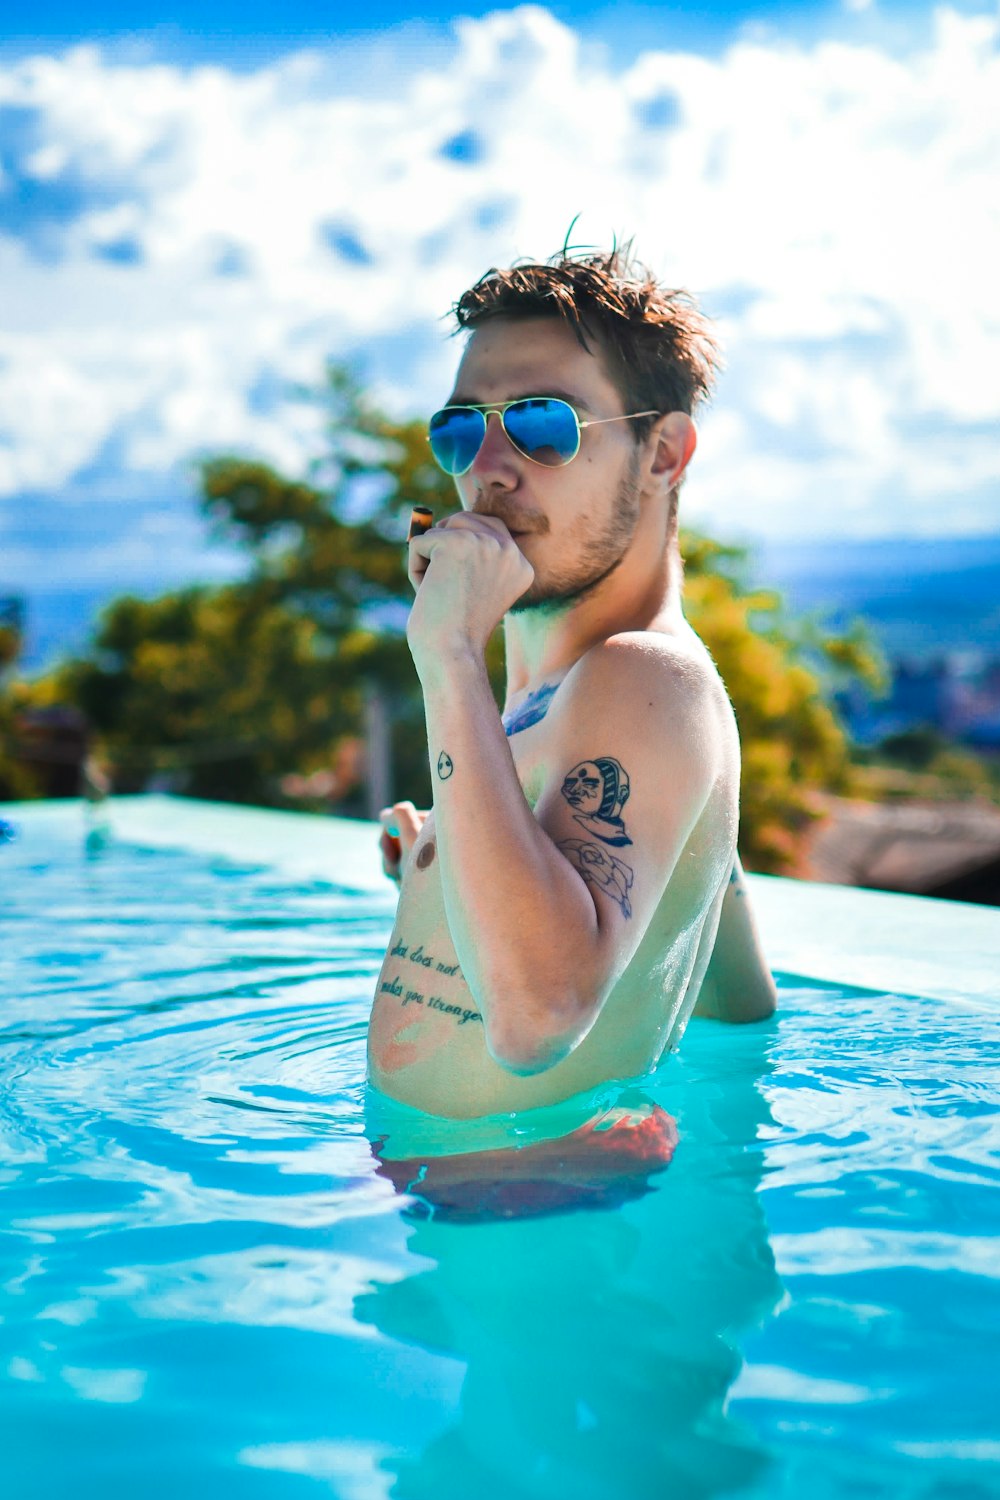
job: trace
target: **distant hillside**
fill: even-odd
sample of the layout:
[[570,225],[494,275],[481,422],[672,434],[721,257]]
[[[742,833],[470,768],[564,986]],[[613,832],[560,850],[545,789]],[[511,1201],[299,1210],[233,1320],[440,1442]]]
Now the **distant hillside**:
[[835,541],[823,544],[759,544],[753,551],[752,575],[757,585],[780,589],[794,613],[823,609],[834,626],[842,626],[859,614],[864,617],[890,656],[924,658],[943,652],[978,651],[1000,657],[1000,539],[999,535],[979,538],[859,541]]

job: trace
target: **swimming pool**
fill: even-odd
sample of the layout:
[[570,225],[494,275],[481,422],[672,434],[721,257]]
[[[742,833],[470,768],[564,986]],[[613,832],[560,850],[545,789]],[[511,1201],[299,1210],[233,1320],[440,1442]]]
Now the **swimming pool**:
[[782,967],[780,1014],[748,1029],[693,1022],[680,1052],[640,1086],[608,1087],[601,1104],[656,1102],[676,1120],[679,1142],[669,1168],[619,1205],[524,1218],[449,1219],[386,1179],[372,1153],[373,1109],[363,1084],[366,1013],[396,898],[379,876],[370,827],[149,798],[114,805],[112,838],[85,846],[84,811],[75,803],[1,809],[19,828],[18,842],[0,848],[0,1415],[0,1492],[9,1500],[55,1495],[265,1497],[629,1500],[739,1493],[764,1497],[916,1496],[947,1500],[1000,1495],[997,1356],[1000,1345],[1000,1133],[996,1060],[1000,913],[757,879],[753,883],[769,948]]

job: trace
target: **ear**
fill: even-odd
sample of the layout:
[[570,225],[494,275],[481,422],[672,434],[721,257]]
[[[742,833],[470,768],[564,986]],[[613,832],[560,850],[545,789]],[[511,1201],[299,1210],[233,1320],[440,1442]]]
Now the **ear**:
[[666,488],[671,489],[678,483],[695,451],[697,443],[697,434],[694,422],[688,414],[681,412],[670,412],[658,419],[651,431],[649,441],[655,445],[650,470],[651,475],[666,481]]

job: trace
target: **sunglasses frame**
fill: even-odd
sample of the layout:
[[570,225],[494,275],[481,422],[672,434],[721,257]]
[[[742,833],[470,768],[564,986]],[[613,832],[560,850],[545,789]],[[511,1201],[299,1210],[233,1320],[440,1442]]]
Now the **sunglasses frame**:
[[[565,467],[579,455],[583,429],[598,425],[650,416],[661,416],[659,411],[646,411],[599,419],[582,419],[574,407],[562,397],[535,395],[511,399],[504,403],[451,403],[433,413],[430,422],[445,412],[458,411],[476,411],[484,417],[483,436],[468,465],[458,470],[446,469],[434,455],[442,471],[453,477],[461,477],[471,470],[487,436],[489,416],[495,414],[499,416],[504,433],[511,445],[520,456],[540,467],[551,469]],[[575,451],[559,464],[549,464],[534,458],[523,450],[506,426],[505,415],[509,408],[534,401],[555,402],[569,410],[573,416],[577,430],[577,441]]]

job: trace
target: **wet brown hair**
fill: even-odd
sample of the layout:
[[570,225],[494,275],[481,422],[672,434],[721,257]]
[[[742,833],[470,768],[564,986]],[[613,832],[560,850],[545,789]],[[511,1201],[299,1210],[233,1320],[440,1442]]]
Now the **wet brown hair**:
[[[491,268],[459,298],[452,309],[460,330],[473,331],[488,320],[500,317],[562,317],[570,324],[583,348],[592,353],[591,340],[598,344],[627,411],[692,412],[711,395],[722,360],[710,323],[688,292],[663,288],[649,269],[633,258],[631,240],[609,251],[574,254],[565,248],[546,262],[519,261],[508,269]],[[637,443],[646,437],[656,418],[651,416],[632,423]]]

